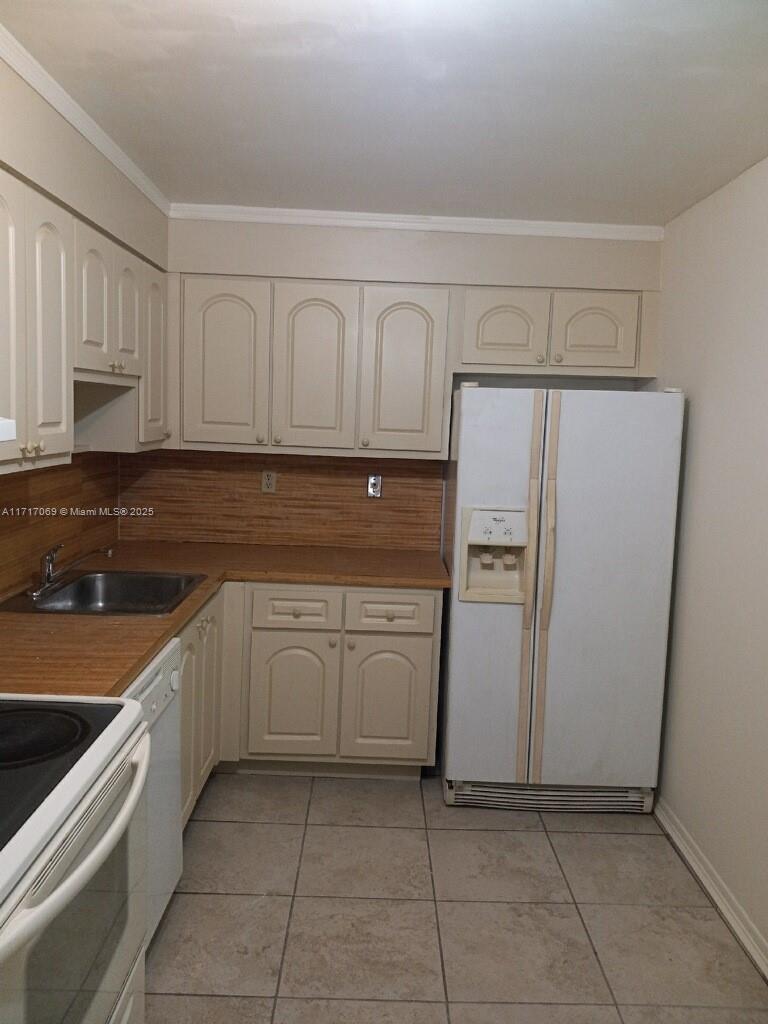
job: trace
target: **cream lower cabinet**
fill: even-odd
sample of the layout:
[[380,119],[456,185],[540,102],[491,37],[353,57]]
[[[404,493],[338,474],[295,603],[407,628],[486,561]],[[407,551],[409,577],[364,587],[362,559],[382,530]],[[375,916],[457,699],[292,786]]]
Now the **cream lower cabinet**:
[[207,779],[218,760],[218,743],[222,663],[222,594],[210,600],[180,635],[181,645],[180,691],[181,699],[181,755],[182,821],[186,822]]
[[252,631],[241,752],[243,758],[359,763],[426,764],[434,762],[441,608],[440,592],[395,590],[367,591],[360,589],[251,586]]

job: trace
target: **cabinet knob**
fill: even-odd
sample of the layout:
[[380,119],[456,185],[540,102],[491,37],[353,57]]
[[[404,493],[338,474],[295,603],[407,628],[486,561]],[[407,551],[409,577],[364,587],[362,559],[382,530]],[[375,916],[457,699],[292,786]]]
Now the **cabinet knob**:
[[121,372],[124,372],[126,368],[126,364],[124,361],[120,361],[118,365]]
[[35,455],[36,449],[36,445],[30,442],[26,446],[26,456],[31,457]]
[[292,608],[292,616],[295,620],[300,618],[302,613],[301,613],[300,609],[296,608]]
[[118,366],[118,363],[113,361],[108,364],[111,371],[115,372]]
[[556,363],[562,363],[563,359],[563,355],[561,353],[557,353],[554,358]]
[[263,444],[265,440],[264,435],[257,435],[256,440],[257,444]]
[[362,438],[361,443],[362,447],[368,447],[370,442],[368,438]]
[[19,446],[22,458],[25,458],[28,454],[28,448],[27,444],[23,444]]
[[337,639],[333,637],[331,637],[328,642],[330,648],[335,648],[337,645]]
[[545,361],[545,357],[543,354],[539,354],[536,358],[536,362],[539,364],[543,364]]
[[41,441],[35,445],[36,448],[39,453],[44,453],[46,449],[45,441]]
[[172,436],[172,432],[169,430],[164,430],[163,435],[164,439],[168,439]]
[[274,443],[277,444],[281,444],[282,440],[281,436],[277,435],[275,435],[273,439]]
[[386,621],[391,622],[395,621],[395,613],[391,610],[387,610],[385,614]]
[[356,648],[356,644],[355,640],[351,639],[350,638],[347,642],[347,646],[348,650],[352,651]]

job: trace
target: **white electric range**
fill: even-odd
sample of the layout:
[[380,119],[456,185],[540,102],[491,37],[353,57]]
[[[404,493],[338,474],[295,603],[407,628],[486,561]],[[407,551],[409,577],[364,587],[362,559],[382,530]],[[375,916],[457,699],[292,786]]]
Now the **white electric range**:
[[143,969],[146,914],[146,816],[145,785],[149,761],[149,739],[139,703],[128,700],[0,695],[0,1020],[5,1024],[136,1024],[143,1022]]

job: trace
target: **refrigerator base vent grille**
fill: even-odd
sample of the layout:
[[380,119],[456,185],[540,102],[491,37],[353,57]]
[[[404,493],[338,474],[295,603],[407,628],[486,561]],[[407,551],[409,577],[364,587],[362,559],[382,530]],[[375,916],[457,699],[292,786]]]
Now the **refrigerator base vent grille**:
[[467,782],[444,780],[444,791],[446,802],[453,805],[466,805],[505,809],[552,811],[639,813],[650,813],[653,805],[653,790],[640,788],[556,787]]

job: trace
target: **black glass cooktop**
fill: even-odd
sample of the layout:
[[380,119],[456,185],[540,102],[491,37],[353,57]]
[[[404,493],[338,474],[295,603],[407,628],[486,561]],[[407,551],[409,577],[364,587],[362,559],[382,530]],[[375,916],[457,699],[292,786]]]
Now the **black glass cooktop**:
[[120,704],[15,700],[0,700],[0,850],[11,839],[121,710]]

